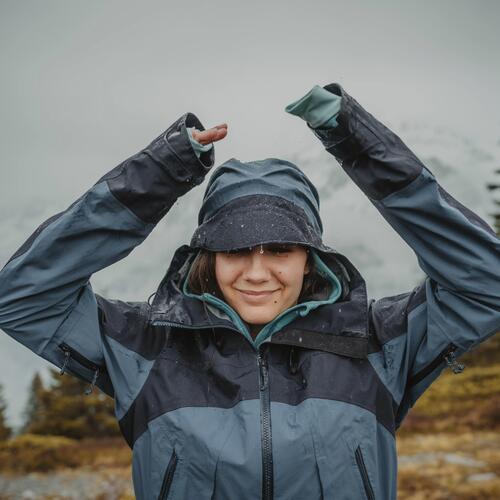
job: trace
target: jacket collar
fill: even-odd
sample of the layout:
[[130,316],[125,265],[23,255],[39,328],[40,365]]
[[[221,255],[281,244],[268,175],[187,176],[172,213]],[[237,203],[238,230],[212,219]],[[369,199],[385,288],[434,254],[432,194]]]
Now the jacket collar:
[[287,310],[266,326],[253,342],[243,321],[230,306],[212,296],[200,300],[202,296],[194,296],[184,287],[191,265],[199,250],[187,245],[182,245],[175,252],[170,265],[154,296],[150,312],[150,322],[154,325],[165,325],[191,330],[197,329],[226,328],[233,329],[243,334],[255,349],[265,342],[300,346],[305,348],[322,350],[356,358],[365,358],[368,351],[368,308],[365,282],[359,272],[345,256],[333,250],[316,252],[320,262],[333,274],[337,276],[341,289],[341,295],[324,300],[309,302]]

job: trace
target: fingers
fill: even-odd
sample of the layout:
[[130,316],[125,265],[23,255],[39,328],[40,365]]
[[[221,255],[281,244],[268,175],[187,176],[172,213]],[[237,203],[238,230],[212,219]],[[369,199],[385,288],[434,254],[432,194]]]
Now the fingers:
[[221,127],[216,129],[216,135],[214,139],[215,141],[219,140],[223,138],[227,135],[227,124],[226,127]]
[[213,142],[223,139],[227,134],[227,127],[228,127],[226,123],[223,123],[211,128],[203,131],[193,130],[193,136],[195,140],[204,145]]

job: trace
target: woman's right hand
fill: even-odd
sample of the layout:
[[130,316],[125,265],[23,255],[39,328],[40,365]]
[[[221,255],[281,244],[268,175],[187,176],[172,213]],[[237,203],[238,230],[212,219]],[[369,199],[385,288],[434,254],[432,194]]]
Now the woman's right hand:
[[203,131],[196,130],[198,129],[193,129],[192,134],[193,138],[198,142],[203,145],[218,141],[224,138],[227,134],[227,125],[228,124],[224,123]]

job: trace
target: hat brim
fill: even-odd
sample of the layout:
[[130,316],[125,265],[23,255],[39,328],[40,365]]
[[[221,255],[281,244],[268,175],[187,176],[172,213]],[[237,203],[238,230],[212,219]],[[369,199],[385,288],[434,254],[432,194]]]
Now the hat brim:
[[192,237],[190,246],[196,248],[203,248],[213,251],[225,251],[251,247],[261,244],[272,243],[285,243],[309,246],[328,253],[334,250],[322,244],[321,233],[310,224],[305,213],[301,208],[285,199],[277,196],[261,195],[249,195],[233,200],[225,205],[213,216],[198,227]]

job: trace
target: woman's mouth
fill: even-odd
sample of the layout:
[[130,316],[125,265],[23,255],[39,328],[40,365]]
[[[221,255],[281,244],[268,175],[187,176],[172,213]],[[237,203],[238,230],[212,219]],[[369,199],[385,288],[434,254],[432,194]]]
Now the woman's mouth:
[[241,290],[237,289],[245,298],[253,300],[262,299],[270,297],[273,293],[277,291],[278,290],[266,291],[259,291],[245,290]]

